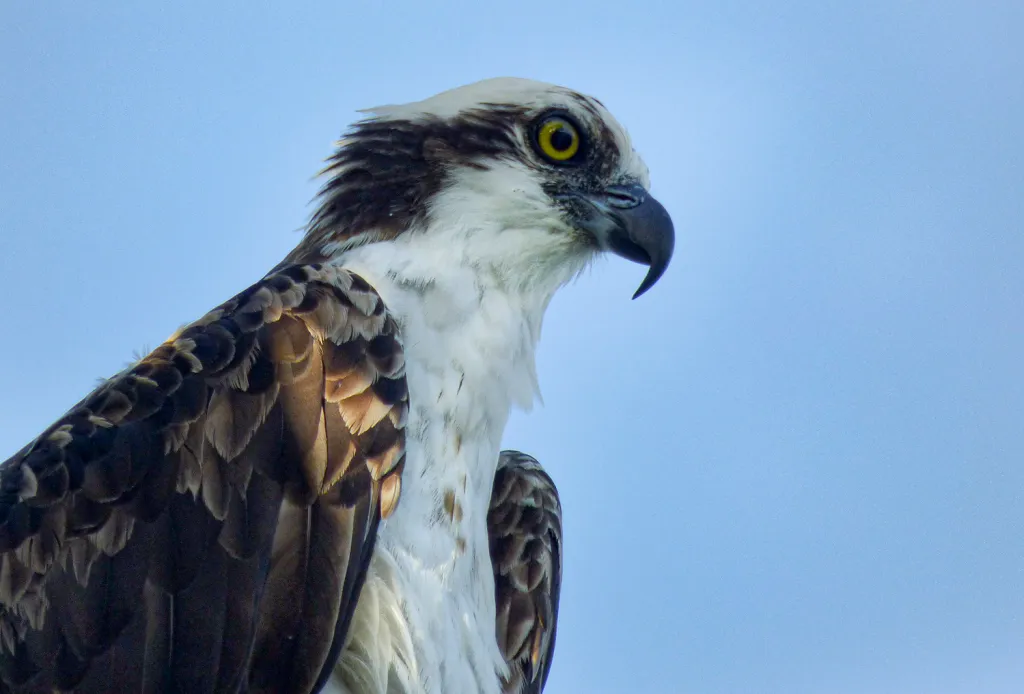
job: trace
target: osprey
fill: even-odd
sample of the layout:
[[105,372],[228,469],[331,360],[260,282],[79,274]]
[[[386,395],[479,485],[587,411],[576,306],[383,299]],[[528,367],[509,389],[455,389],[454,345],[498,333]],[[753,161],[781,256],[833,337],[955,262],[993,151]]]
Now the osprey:
[[648,193],[648,172],[623,129],[599,101],[567,89],[520,79],[494,79],[452,90],[418,103],[380,108],[352,128],[329,161],[318,205],[301,243],[264,278],[179,331],[145,357],[106,381],[0,467],[0,692],[305,692],[490,694],[541,691],[551,664],[561,577],[561,512],[555,486],[534,458],[498,448],[512,405],[529,407],[537,391],[534,357],[543,315],[554,293],[604,250],[650,266],[637,296],[653,285],[668,266],[674,239],[670,216]]

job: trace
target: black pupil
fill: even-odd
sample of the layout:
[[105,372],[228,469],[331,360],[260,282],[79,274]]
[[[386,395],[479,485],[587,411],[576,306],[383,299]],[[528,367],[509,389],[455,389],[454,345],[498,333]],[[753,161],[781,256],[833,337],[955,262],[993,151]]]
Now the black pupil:
[[571,132],[563,126],[551,133],[550,142],[551,146],[555,151],[562,152],[569,150],[573,144],[574,138]]

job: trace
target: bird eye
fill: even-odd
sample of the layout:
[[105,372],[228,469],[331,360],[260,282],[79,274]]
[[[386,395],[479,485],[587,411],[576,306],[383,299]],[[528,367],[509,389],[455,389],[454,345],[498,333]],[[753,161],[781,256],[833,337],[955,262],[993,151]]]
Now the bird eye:
[[580,152],[581,138],[579,132],[575,126],[563,117],[551,116],[542,121],[536,131],[536,139],[537,145],[543,155],[554,162],[563,163],[570,161]]

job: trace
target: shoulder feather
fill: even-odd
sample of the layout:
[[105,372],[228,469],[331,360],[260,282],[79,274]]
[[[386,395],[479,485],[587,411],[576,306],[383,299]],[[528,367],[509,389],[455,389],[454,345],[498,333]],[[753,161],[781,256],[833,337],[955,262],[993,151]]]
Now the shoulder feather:
[[313,691],[324,682],[342,645],[372,551],[378,522],[395,510],[400,494],[408,400],[402,348],[396,325],[374,290],[358,276],[333,266],[295,265],[283,267],[180,331],[140,361],[104,383],[0,467],[0,675],[2,691],[160,692]]

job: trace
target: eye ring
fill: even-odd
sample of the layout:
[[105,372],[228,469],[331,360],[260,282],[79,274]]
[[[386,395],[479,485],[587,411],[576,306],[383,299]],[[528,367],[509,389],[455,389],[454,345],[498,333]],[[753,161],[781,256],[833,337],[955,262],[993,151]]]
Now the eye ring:
[[543,156],[553,163],[562,164],[570,163],[581,155],[583,147],[582,137],[579,128],[568,118],[559,114],[553,114],[541,119],[535,129],[534,139],[537,148]]

